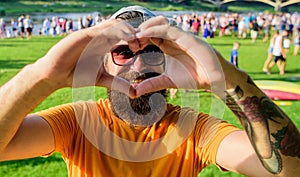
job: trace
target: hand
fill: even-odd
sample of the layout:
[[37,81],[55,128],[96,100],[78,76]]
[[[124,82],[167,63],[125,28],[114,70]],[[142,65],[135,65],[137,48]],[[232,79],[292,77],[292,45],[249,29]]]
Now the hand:
[[[155,17],[141,24],[136,35],[141,47],[148,45],[151,42],[160,47],[162,51],[168,55],[166,64],[165,73],[160,76],[146,80],[139,84],[136,91],[136,96],[142,95],[142,94],[166,88],[175,88],[198,89],[202,88],[207,89],[214,89],[218,88],[223,91],[225,90],[225,85],[224,88],[220,88],[220,84],[224,84],[225,80],[221,64],[226,65],[225,60],[212,48],[208,44],[196,37],[175,27],[170,26],[167,19],[163,17]],[[215,92],[219,92],[216,89]]]
[[[50,50],[42,59],[38,60],[35,64],[44,78],[48,79],[51,86],[57,89],[63,87],[78,87],[94,85],[103,86],[109,88],[111,87],[113,81],[118,84],[117,88],[122,91],[128,90],[130,88],[130,84],[123,79],[116,77],[116,78],[110,75],[105,71],[103,61],[108,50],[116,43],[122,40],[127,41],[131,41],[132,45],[134,45],[135,29],[127,23],[114,20],[109,20],[93,27],[75,32],[71,34],[62,40],[53,47]],[[131,87],[129,95],[135,94]]]
[[286,53],[284,52],[283,51],[282,55],[285,60],[287,57]]

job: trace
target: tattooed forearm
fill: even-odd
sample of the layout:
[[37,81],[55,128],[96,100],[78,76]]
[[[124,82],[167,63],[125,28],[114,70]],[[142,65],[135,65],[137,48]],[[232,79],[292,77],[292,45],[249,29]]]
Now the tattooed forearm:
[[225,102],[226,104],[238,118],[247,133],[249,138],[263,165],[268,171],[274,174],[279,174],[283,168],[282,158],[290,157],[297,158],[299,163],[300,153],[300,136],[299,132],[293,123],[288,117],[273,101],[266,97],[249,77],[246,84],[252,88],[251,93],[243,91],[242,86],[236,86],[234,89],[226,91],[226,98]]
[[262,163],[269,172],[276,174],[281,172],[282,166],[282,161],[275,147],[270,138],[269,126],[267,121],[266,114],[264,110],[265,108],[263,104],[261,104],[261,100],[256,96],[249,97],[245,97],[242,89],[238,86],[232,91],[226,91],[226,100],[225,102],[228,106],[239,119],[242,125],[247,133],[250,140]]
[[287,156],[296,157],[300,158],[300,137],[297,129],[290,121],[287,126],[284,127],[280,130],[275,133],[272,133],[272,135],[275,139],[276,140],[275,145],[276,148],[279,149],[282,154]]

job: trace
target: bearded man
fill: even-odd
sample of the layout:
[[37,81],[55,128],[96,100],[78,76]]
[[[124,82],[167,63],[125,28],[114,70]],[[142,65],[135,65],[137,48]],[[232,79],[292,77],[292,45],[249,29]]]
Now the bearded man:
[[[209,45],[195,36],[176,27],[165,17],[155,15],[147,9],[139,6],[130,6],[119,10],[110,19],[92,27],[72,33],[52,47],[47,54],[35,62],[25,67],[13,78],[0,88],[0,161],[50,155],[54,152],[60,152],[67,165],[69,176],[101,177],[116,176],[163,176],[168,177],[197,176],[201,170],[210,164],[214,164],[224,171],[229,170],[249,176],[296,176],[300,171],[300,138],[298,130],[285,113],[268,98],[252,81],[248,75],[231,64]],[[223,120],[187,107],[168,104],[166,100],[167,88],[192,89],[209,89],[221,99],[237,116],[245,130],[241,130]],[[77,87],[87,86],[100,86],[108,89],[108,99],[101,98],[97,101],[83,101],[77,100],[72,103],[58,106],[30,115],[33,108],[55,91],[64,87],[73,87],[75,97],[83,94],[75,91]]]

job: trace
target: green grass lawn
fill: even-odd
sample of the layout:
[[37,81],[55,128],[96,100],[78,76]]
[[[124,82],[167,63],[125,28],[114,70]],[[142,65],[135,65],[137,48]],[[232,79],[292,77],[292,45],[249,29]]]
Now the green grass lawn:
[[[0,86],[12,77],[25,65],[33,62],[45,54],[51,46],[61,39],[61,37],[48,37],[34,36],[31,40],[9,39],[0,40]],[[278,69],[275,67],[272,75],[267,75],[262,72],[262,67],[267,55],[268,43],[263,43],[260,38],[254,45],[249,39],[244,40],[238,40],[241,44],[239,51],[239,60],[240,68],[248,72],[253,79],[267,79],[292,81],[300,85],[300,57],[298,56],[292,56],[292,50],[288,55],[288,59],[286,71],[286,75],[283,76],[278,74]],[[41,157],[32,159],[4,162],[0,162],[0,177],[48,177],[67,176],[66,166],[58,153],[56,153],[47,158]],[[211,102],[214,97],[210,93],[193,91],[184,93],[180,91],[177,98],[169,101],[175,104],[181,104],[182,98],[192,100],[199,92],[200,102],[200,106],[199,110],[204,112],[209,113],[211,109]],[[72,101],[72,89],[68,88],[64,88],[55,92],[50,96],[35,109],[34,112],[56,105],[66,103]],[[207,42],[220,51],[223,56],[228,59],[229,57],[233,42],[237,40],[236,38],[228,37],[208,39]],[[235,177],[242,176],[229,172],[220,172],[220,170],[214,166],[210,166],[198,175],[206,177],[217,176]],[[300,129],[300,122],[297,115],[300,108],[300,101],[296,102],[293,102],[291,106],[280,106],[287,113]],[[233,115],[226,107],[222,118],[227,120],[231,123],[240,126],[237,120]],[[99,88],[97,91],[97,97],[106,97],[104,88]]]

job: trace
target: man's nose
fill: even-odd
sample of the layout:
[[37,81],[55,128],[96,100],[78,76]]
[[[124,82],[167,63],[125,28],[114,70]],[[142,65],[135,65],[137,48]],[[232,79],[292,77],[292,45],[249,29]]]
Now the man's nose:
[[146,66],[144,63],[142,57],[141,59],[141,55],[137,55],[135,60],[134,63],[131,64],[130,67],[131,70],[139,72],[140,71],[144,70]]

